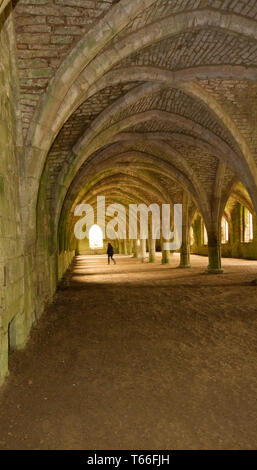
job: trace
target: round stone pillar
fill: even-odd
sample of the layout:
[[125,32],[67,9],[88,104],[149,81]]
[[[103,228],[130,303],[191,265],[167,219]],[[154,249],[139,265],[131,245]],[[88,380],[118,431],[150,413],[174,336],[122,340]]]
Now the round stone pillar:
[[133,243],[133,257],[135,258],[139,258],[140,256],[140,244],[138,244],[138,240],[134,240]]
[[140,257],[142,262],[144,262],[144,261],[146,257],[146,241],[147,240],[143,239],[141,240],[140,241]]
[[180,251],[180,263],[179,268],[189,268],[191,267],[190,262],[190,252],[189,231],[189,198],[188,194],[185,190],[183,193],[182,218],[182,243]]
[[149,261],[150,263],[154,263],[156,260],[156,240],[154,239],[150,239],[149,242]]
[[133,251],[133,241],[129,240],[127,243],[127,253],[128,255],[132,255]]
[[123,246],[123,254],[126,255],[127,255],[128,251],[127,253],[127,241],[125,240],[124,239],[122,244]]
[[179,268],[189,268],[191,267],[190,260],[190,246],[187,244],[183,245],[183,243],[181,248],[180,255],[180,263]]
[[171,258],[170,251],[166,250],[162,250],[162,264],[170,264],[171,260]]
[[216,234],[209,234],[208,232],[208,249],[209,263],[208,267],[206,271],[207,274],[220,274],[224,272],[221,265],[221,249],[220,242],[217,237]]

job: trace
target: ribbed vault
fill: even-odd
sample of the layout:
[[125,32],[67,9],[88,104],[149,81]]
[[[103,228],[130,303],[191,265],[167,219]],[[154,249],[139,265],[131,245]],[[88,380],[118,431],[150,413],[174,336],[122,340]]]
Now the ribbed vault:
[[[46,260],[49,252],[53,257],[58,250],[58,234],[65,232],[66,245],[73,239],[74,211],[77,204],[90,203],[95,207],[97,195],[105,195],[107,203],[119,202],[127,206],[131,203],[186,203],[189,222],[197,209],[202,216],[212,244],[216,244],[219,239],[220,222],[228,200],[240,181],[244,186],[253,207],[257,209],[256,99],[257,59],[256,9],[250,1],[234,2],[199,0],[130,0],[91,2],[94,7],[89,11],[86,6],[48,1],[32,10],[27,1],[18,0],[15,5],[13,18],[16,36],[20,82],[20,114],[25,152],[21,158],[24,171],[23,199],[24,205],[23,223],[26,227],[26,245],[31,246],[36,242],[39,255]],[[34,228],[35,223],[37,227],[36,241]]]
[[[251,0],[13,0],[0,0],[0,127],[1,149],[0,191],[1,199],[1,257],[0,261],[1,285],[0,352],[0,383],[7,374],[9,350],[22,348],[26,343],[32,326],[40,316],[74,257],[78,245],[74,235],[74,227],[78,219],[74,212],[78,205],[89,204],[96,210],[98,196],[105,196],[106,205],[121,204],[128,210],[129,204],[183,204],[182,243],[170,251],[180,251],[180,268],[190,268],[190,250],[209,257],[208,273],[220,275],[222,254],[256,259],[257,253],[257,35],[257,3]],[[140,240],[143,260],[148,247],[150,262],[155,260],[155,239],[150,232],[148,241]],[[158,247],[162,252],[162,262],[167,263],[169,254],[161,234]],[[190,240],[190,229],[196,235],[194,241]],[[172,219],[170,228],[175,230],[175,223]],[[129,220],[122,214],[127,227]]]

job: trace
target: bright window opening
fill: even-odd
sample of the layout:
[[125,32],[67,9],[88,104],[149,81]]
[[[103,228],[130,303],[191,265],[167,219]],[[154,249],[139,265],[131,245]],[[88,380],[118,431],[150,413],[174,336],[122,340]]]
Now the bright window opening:
[[229,225],[225,217],[222,217],[221,226],[221,243],[223,244],[228,243],[229,239]]
[[244,235],[244,242],[248,243],[252,241],[253,239],[253,216],[251,212],[246,208],[244,207],[243,213],[243,217]]
[[204,229],[203,238],[204,240],[203,241],[204,245],[207,245],[208,243],[208,236],[207,231],[205,226],[204,224]]
[[193,227],[191,227],[189,233],[190,246],[192,246],[194,243],[194,232]]
[[89,244],[91,249],[99,249],[103,248],[103,236],[101,228],[97,225],[93,225],[90,230],[89,233]]

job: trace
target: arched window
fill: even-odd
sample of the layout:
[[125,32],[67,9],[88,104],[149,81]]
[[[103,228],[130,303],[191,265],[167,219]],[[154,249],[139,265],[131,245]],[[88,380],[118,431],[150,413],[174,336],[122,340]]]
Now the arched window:
[[253,239],[253,216],[251,212],[245,207],[243,207],[242,216],[242,224],[243,242],[248,243],[252,241]]
[[229,241],[229,225],[225,217],[222,217],[221,224],[221,243],[224,244],[228,243]]
[[194,232],[193,227],[190,227],[189,236],[190,246],[194,245],[194,240],[195,242],[194,237]]
[[205,226],[204,224],[203,235],[203,244],[206,245],[208,244],[208,236],[207,231]]
[[103,248],[103,234],[101,228],[97,225],[93,225],[90,230],[89,233],[89,244],[91,249],[99,249]]

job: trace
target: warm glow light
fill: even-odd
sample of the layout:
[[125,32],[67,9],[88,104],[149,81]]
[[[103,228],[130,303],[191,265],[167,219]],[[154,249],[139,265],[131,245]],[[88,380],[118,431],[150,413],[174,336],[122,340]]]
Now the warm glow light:
[[251,242],[253,239],[253,218],[252,214],[248,209],[244,207],[243,211],[244,217],[243,223],[244,227],[244,234],[243,241],[247,243]]
[[253,240],[253,217],[251,213],[249,213],[249,228],[250,236],[250,240]]
[[221,243],[223,243],[224,244],[229,242],[229,225],[225,217],[222,217],[221,224]]
[[194,243],[194,232],[193,227],[191,227],[189,233],[190,243],[190,245],[191,247]]
[[103,236],[101,228],[97,225],[93,225],[90,230],[89,233],[89,244],[91,249],[99,249],[103,248]]
[[204,226],[204,245],[207,245],[208,243],[208,236],[207,231],[205,225]]

